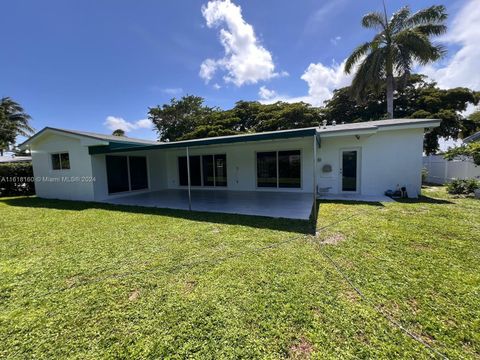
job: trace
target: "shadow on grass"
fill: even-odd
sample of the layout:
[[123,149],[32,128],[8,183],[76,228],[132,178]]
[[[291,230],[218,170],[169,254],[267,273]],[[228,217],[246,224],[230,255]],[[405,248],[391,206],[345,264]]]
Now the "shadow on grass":
[[309,234],[312,232],[312,222],[307,220],[299,220],[280,218],[273,218],[258,216],[241,215],[233,214],[182,210],[161,208],[109,204],[96,202],[89,202],[65,200],[44,199],[35,197],[20,197],[16,198],[0,198],[0,203],[4,203],[10,206],[29,208],[36,208],[62,210],[79,211],[95,209],[126,212],[136,214],[159,215],[194,221],[206,222],[231,225],[236,225],[264,229]]
[[415,204],[419,203],[438,204],[454,204],[453,202],[443,199],[432,198],[430,197],[424,196],[420,196],[417,198],[405,198],[394,199],[396,202],[409,204],[410,203]]
[[317,203],[335,204],[350,205],[363,205],[367,206],[384,207],[384,204],[380,202],[372,201],[365,201],[345,200],[338,200],[321,199],[317,200]]

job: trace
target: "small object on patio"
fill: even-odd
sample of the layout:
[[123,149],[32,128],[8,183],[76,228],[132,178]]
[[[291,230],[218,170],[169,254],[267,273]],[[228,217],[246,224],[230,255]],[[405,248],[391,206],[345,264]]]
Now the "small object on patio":
[[406,187],[402,187],[401,190],[401,197],[404,198],[408,198],[408,196],[407,192]]
[[395,199],[395,198],[399,198],[403,197],[402,192],[400,188],[398,188],[398,189],[394,191],[395,190],[388,189],[384,194],[389,197]]
[[390,189],[384,192],[385,196],[392,197],[393,197],[394,193],[394,191]]

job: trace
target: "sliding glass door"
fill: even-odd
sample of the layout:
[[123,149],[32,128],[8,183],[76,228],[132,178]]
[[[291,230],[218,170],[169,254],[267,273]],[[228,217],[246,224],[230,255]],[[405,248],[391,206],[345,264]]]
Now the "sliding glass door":
[[148,178],[147,161],[145,156],[118,156],[106,155],[106,162],[108,194],[146,189],[148,188]]
[[256,156],[257,166],[257,187],[262,188],[301,188],[301,154],[300,150],[291,150],[288,151],[257,152]]
[[[226,154],[216,154],[214,155],[202,155],[190,156],[189,160],[190,162],[190,182],[191,186],[220,187],[227,187],[227,163]],[[180,186],[188,186],[187,156],[178,157],[179,181]]]

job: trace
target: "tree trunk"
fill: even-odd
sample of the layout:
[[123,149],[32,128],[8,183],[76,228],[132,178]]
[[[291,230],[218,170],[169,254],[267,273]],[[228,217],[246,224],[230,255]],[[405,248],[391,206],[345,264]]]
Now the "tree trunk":
[[393,117],[393,99],[394,83],[394,79],[392,74],[388,74],[387,77],[386,91],[387,107],[388,118],[392,119]]
[[0,156],[3,156],[4,152],[4,150],[2,149],[0,149]]

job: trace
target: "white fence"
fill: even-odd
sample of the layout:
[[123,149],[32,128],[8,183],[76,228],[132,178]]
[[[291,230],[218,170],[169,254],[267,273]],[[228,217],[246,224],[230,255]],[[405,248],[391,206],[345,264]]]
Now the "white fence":
[[480,166],[475,165],[472,160],[467,158],[463,159],[458,159],[450,161],[444,159],[442,155],[423,156],[423,166],[428,172],[426,181],[430,183],[439,184],[443,184],[454,179],[468,179],[473,178],[480,179]]

